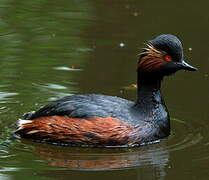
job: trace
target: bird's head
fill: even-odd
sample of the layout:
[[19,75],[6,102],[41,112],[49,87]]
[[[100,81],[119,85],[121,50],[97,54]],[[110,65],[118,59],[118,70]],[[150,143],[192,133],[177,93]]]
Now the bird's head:
[[180,70],[196,71],[198,69],[186,63],[184,59],[183,52],[183,48],[181,42],[176,36],[169,34],[162,34],[164,35],[157,36],[155,39],[148,41],[147,46],[146,48],[143,48],[143,52],[140,55],[139,61],[138,64],[138,72],[139,72],[145,75],[145,74],[149,76],[161,76],[159,77],[167,76],[176,72]]

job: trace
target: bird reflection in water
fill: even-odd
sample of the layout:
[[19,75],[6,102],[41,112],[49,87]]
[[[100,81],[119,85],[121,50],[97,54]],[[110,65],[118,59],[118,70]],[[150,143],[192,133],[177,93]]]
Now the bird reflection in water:
[[148,166],[153,168],[155,174],[165,174],[164,170],[169,162],[169,154],[164,141],[159,144],[155,144],[147,146],[143,146],[136,148],[114,148],[110,149],[100,148],[87,148],[65,147],[61,147],[38,143],[34,143],[26,140],[23,140],[24,143],[31,144],[35,147],[35,151],[38,156],[43,159],[47,161],[50,166],[57,167],[64,167],[69,168],[75,170],[84,170],[88,171],[103,170],[109,170],[131,168],[135,168],[139,167],[142,168]]

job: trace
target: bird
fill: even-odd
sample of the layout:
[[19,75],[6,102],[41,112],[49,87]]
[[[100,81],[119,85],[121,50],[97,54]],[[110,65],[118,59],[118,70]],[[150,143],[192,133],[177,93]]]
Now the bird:
[[16,137],[26,139],[37,142],[60,145],[83,147],[134,147],[159,142],[160,140],[169,136],[171,130],[169,113],[164,101],[161,91],[161,84],[165,76],[171,75],[180,70],[196,71],[198,69],[185,62],[182,43],[175,35],[169,34],[163,34],[145,42],[145,47],[139,55],[137,66],[137,97],[135,101],[128,100],[118,97],[99,94],[77,94],[64,97],[42,107],[36,111],[26,113],[22,118],[17,121],[17,128],[14,133]]

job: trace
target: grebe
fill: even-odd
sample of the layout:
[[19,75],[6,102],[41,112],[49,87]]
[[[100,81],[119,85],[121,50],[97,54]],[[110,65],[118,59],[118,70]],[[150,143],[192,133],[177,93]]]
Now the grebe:
[[117,97],[93,94],[67,96],[45,106],[34,112],[27,113],[23,118],[18,121],[18,127],[15,133],[16,136],[35,141],[56,144],[62,144],[72,146],[97,147],[131,147],[149,143],[159,140],[170,135],[170,123],[169,114],[160,91],[162,80],[164,76],[170,75],[181,69],[192,71],[198,70],[187,63],[183,60],[183,48],[181,42],[176,36],[169,34],[163,34],[148,42],[146,47],[141,54],[138,62],[137,73],[138,96],[135,102]]

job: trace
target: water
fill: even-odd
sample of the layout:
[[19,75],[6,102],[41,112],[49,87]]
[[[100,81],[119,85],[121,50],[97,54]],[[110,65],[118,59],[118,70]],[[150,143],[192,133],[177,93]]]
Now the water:
[[[132,179],[208,179],[209,151],[208,111],[209,103],[209,53],[207,49],[209,44],[208,8],[209,2],[183,1],[156,1],[118,0],[108,1],[102,0],[87,1],[83,0],[71,1],[54,1],[50,0],[40,1],[32,1],[24,0],[20,1],[9,0],[1,1],[0,10],[0,124],[1,131],[0,144],[0,179],[4,180],[15,179],[47,180],[60,179]],[[66,95],[82,93],[96,93],[119,96],[131,100],[135,99],[136,90],[133,85],[136,80],[136,56],[143,46],[143,42],[163,33],[172,33],[178,35],[183,42],[186,60],[199,68],[199,72],[179,72],[173,76],[165,79],[163,86],[165,100],[171,115],[172,135],[160,143],[138,148],[110,149],[98,149],[59,147],[14,139],[11,135],[15,128],[15,122],[24,113],[35,109],[55,99]]]

